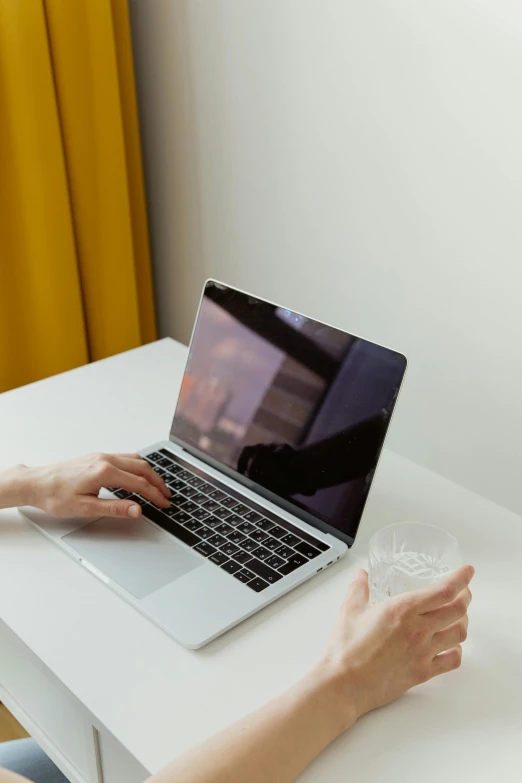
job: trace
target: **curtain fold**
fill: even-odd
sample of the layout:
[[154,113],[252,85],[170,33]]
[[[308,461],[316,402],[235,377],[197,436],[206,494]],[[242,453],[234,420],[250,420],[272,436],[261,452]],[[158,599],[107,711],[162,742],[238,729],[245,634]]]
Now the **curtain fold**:
[[154,307],[128,14],[126,0],[0,0],[0,391],[113,354],[155,339]]

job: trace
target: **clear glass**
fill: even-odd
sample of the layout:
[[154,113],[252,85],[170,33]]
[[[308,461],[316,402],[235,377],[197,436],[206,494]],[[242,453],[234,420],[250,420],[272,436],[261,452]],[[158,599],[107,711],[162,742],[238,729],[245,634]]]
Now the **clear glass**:
[[462,564],[462,558],[458,542],[451,534],[435,526],[413,522],[404,522],[388,526],[380,530],[372,537],[369,547],[369,565],[370,599],[371,603],[378,603],[391,597],[423,587],[439,580]]

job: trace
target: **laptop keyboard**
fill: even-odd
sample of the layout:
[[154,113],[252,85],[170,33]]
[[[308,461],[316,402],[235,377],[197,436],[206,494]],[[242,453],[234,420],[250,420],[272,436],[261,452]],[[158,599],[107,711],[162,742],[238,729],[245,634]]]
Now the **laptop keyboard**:
[[144,457],[162,477],[173,494],[170,499],[171,507],[164,511],[139,496],[117,488],[109,488],[117,497],[131,500],[141,505],[145,516],[255,592],[261,592],[287,575],[293,572],[329,549],[328,545],[280,519],[276,522],[241,500],[176,462],[168,451],[163,449]]

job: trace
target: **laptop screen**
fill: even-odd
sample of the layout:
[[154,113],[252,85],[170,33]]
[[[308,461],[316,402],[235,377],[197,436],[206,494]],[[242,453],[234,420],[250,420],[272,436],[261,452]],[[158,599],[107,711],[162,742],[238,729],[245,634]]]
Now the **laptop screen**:
[[210,462],[293,513],[324,530],[334,528],[346,542],[353,543],[406,366],[404,355],[211,281],[205,287],[170,436]]

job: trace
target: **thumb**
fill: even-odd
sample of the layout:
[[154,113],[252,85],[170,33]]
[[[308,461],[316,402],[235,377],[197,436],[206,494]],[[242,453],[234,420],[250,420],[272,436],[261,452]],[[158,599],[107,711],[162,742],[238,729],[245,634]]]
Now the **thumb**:
[[369,595],[368,574],[366,570],[362,569],[358,569],[349,589],[347,601],[358,606],[360,608],[364,608],[368,605],[369,599]]
[[102,499],[98,498],[89,503],[88,514],[94,516],[106,516],[122,518],[136,518],[141,516],[142,510],[139,504],[128,500],[120,499]]

